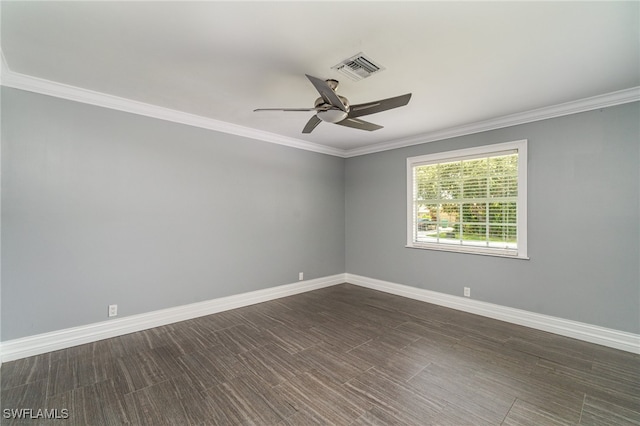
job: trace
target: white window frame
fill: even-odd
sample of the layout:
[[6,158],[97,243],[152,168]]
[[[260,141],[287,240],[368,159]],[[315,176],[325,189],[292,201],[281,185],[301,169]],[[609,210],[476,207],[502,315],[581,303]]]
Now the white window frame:
[[[487,145],[471,148],[437,153],[407,158],[407,247],[412,248],[456,252],[524,259],[529,259],[527,252],[527,139],[517,141]],[[479,247],[460,244],[447,244],[435,242],[419,242],[414,239],[416,222],[414,215],[414,177],[413,168],[417,166],[490,156],[509,151],[518,151],[518,172],[517,215],[516,219],[517,231],[516,235],[517,249],[504,249],[489,247]]]

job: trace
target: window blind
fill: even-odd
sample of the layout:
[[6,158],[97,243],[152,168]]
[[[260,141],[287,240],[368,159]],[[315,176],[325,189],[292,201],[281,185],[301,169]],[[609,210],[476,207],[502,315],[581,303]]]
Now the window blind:
[[509,149],[492,152],[467,155],[438,155],[435,159],[430,156],[419,157],[410,162],[411,184],[411,239],[409,245],[420,248],[437,248],[463,251],[512,256],[518,256],[519,216],[519,149]]

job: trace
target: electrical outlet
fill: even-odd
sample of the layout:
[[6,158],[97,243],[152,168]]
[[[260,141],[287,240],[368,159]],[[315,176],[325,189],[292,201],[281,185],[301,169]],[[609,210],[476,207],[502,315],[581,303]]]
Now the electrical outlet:
[[464,287],[464,296],[466,297],[470,297],[470,287]]
[[303,272],[299,272],[299,281],[302,281],[304,278],[304,274]]
[[115,304],[113,305],[109,305],[108,308],[108,316],[111,317],[117,316],[117,305]]

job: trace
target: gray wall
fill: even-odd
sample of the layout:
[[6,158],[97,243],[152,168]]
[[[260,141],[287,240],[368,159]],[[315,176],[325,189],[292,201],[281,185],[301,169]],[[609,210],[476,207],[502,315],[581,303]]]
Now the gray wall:
[[296,282],[301,271],[307,280],[345,272],[344,159],[15,90],[2,87],[2,272],[1,303],[3,340],[107,320],[107,304],[118,304],[120,317]]
[[[637,103],[344,160],[319,154],[10,89],[2,87],[2,279],[1,283],[2,341],[105,320],[108,304],[118,303],[120,317],[295,282],[301,270],[308,279],[346,272],[461,296],[463,286],[470,286],[475,299],[635,333],[640,333],[640,134]],[[529,138],[529,261],[406,248],[406,156]]]
[[[464,286],[470,286],[472,298],[505,306],[635,333],[640,332],[640,175],[640,135],[638,102],[590,112],[348,159],[346,166],[346,270],[350,273],[454,295],[462,296]],[[528,139],[528,214],[529,260],[521,260],[404,248],[406,241],[406,157],[519,139]]]

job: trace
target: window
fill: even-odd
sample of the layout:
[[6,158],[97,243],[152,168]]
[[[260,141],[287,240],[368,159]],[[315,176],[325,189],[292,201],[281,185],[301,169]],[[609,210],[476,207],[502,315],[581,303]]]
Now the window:
[[521,258],[527,258],[526,238],[527,140],[407,158],[407,210],[408,214],[407,247],[461,252]]

